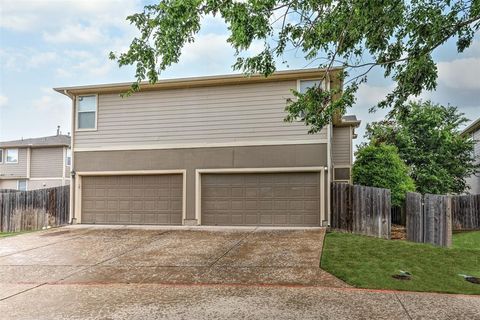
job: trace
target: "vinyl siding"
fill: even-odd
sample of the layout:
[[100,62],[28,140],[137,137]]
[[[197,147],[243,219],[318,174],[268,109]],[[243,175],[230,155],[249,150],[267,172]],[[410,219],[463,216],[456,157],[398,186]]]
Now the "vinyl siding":
[[17,180],[0,180],[0,189],[12,189],[16,190],[17,188]]
[[477,164],[478,163],[480,162],[480,130],[476,130],[472,135],[472,139],[477,142],[476,143],[474,147],[474,154],[477,160]]
[[60,147],[53,147],[49,148],[33,148],[31,151],[31,178],[54,177],[63,177],[63,169],[64,165],[63,160],[63,154],[64,150]]
[[4,161],[0,165],[0,176],[5,177],[26,177],[27,173],[27,148],[18,148],[18,163],[14,164],[9,164],[5,163],[6,155],[6,149],[4,149]]
[[93,149],[149,146],[153,149],[157,146],[162,148],[196,144],[218,144],[260,142],[297,141],[303,140],[325,142],[326,131],[313,135],[308,135],[306,127],[301,122],[291,123],[284,123],[286,100],[293,97],[290,90],[296,88],[296,81],[283,81],[257,84],[248,84],[195,88],[175,89],[141,92],[127,98],[122,98],[117,94],[101,94],[98,98],[98,118],[97,131],[76,131],[75,136],[75,149]]
[[[39,189],[55,187],[62,186],[63,182],[61,178],[60,179],[50,180],[29,180],[28,183],[28,190],[32,190]],[[70,180],[65,180],[64,185],[68,185],[70,184]]]
[[352,141],[350,137],[351,127],[338,127],[333,129],[332,153],[333,161],[333,165],[351,165],[352,147]]

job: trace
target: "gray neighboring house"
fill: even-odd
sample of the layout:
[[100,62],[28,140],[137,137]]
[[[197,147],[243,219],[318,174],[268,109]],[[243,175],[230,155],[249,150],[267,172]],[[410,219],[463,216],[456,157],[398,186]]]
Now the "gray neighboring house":
[[294,99],[291,89],[302,91],[313,85],[342,88],[341,80],[322,81],[324,70],[310,69],[277,72],[267,78],[260,76],[229,75],[163,80],[155,84],[142,84],[141,91],[123,99],[119,94],[129,90],[129,83],[54,88],[72,100],[72,163],[71,212],[72,222],[94,224],[218,225],[225,226],[321,226],[329,223],[331,180],[351,182],[352,148],[355,129],[360,123],[355,116],[336,116],[333,123],[315,135],[309,135],[303,122],[284,123],[285,107],[289,99]]
[[37,189],[66,185],[70,184],[70,174],[71,152],[70,148],[71,136],[58,134],[54,136],[0,142],[0,189],[32,190]]
[[[480,118],[479,118],[473,122],[466,128],[462,131],[462,135],[467,135],[471,137],[475,141],[474,154],[477,160],[476,163],[480,163]],[[467,179],[467,183],[470,187],[469,193],[474,194],[480,194],[480,173],[475,174],[477,175],[473,175]]]

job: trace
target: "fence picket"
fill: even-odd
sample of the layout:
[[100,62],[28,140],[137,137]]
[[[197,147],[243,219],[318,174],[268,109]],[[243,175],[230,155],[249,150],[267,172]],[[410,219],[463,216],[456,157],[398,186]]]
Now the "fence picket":
[[12,232],[19,231],[36,230],[51,226],[59,226],[68,224],[69,201],[69,197],[64,195],[69,195],[69,186],[62,186],[62,187],[34,190],[22,192],[14,191],[6,191],[2,190],[0,193],[0,230],[3,232]]

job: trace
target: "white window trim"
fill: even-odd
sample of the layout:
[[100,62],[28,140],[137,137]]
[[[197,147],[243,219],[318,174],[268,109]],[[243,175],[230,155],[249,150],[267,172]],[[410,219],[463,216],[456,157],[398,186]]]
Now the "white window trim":
[[[19,154],[18,150],[20,149],[16,148],[10,148],[8,149],[4,149],[6,150],[5,155],[5,164],[18,164],[19,160]],[[14,161],[8,161],[8,151],[11,150],[17,150],[17,160],[13,162]]]
[[[79,95],[75,97],[75,131],[81,132],[84,131],[97,131],[98,117],[98,94],[86,94],[84,95]],[[79,102],[78,98],[83,97],[87,97],[89,96],[95,96],[96,101],[95,116],[95,127],[93,128],[79,128],[78,125],[78,114],[80,113],[78,110],[78,102]]]
[[326,89],[325,83],[327,78],[322,79],[317,77],[318,78],[313,78],[297,79],[296,84],[296,91],[300,93],[300,85],[301,81],[321,81],[321,86],[325,91]]
[[[24,179],[20,180],[17,180],[17,191],[28,191],[28,180]],[[19,187],[20,181],[25,181],[25,190],[20,190]]]
[[[71,167],[72,159],[72,153],[71,148],[66,148],[65,155],[64,163],[66,167]],[[69,157],[68,158],[69,151],[70,149],[70,164],[67,164],[67,160]]]

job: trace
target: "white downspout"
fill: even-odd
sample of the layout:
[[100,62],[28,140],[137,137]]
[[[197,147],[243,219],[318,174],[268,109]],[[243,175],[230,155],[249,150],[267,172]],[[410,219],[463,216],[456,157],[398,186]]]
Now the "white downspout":
[[[71,98],[72,103],[71,112],[71,140],[70,145],[71,153],[70,174],[69,172],[70,178],[70,188],[69,192],[70,200],[70,205],[69,209],[70,221],[71,225],[76,223],[75,205],[75,181],[76,177],[73,177],[71,173],[74,169],[74,154],[73,150],[74,144],[75,120],[75,96],[68,93],[68,91],[64,90],[65,95]],[[66,164],[64,161],[64,166]]]

